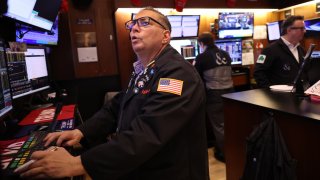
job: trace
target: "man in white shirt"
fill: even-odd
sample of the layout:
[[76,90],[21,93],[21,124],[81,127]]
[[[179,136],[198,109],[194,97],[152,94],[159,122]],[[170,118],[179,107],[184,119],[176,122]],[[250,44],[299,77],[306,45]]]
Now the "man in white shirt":
[[292,84],[298,72],[300,66],[303,60],[304,53],[305,53],[299,42],[302,40],[306,31],[305,29],[304,18],[303,16],[289,16],[282,24],[282,35],[280,39],[271,44],[262,51],[256,62],[254,73],[254,77],[257,83],[258,87],[266,88],[271,85],[282,84]]

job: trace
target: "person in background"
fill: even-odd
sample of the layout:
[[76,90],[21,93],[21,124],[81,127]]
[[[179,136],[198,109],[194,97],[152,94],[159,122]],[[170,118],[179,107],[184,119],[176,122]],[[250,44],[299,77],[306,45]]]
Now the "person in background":
[[303,62],[304,50],[299,43],[303,38],[306,31],[305,29],[304,18],[303,16],[291,16],[284,20],[281,27],[282,29],[282,35],[280,39],[271,44],[267,48],[263,49],[256,62],[254,70],[254,77],[258,87],[263,88],[267,88],[272,85],[287,84],[292,84],[298,72],[300,64]]
[[223,101],[221,95],[227,93],[233,92],[233,83],[232,76],[231,59],[228,53],[220,49],[214,44],[214,40],[213,35],[209,32],[203,32],[198,38],[201,54],[198,55],[195,60],[195,67],[199,73],[205,85],[207,101],[206,106],[206,111],[207,117],[212,125],[215,138],[215,152],[214,154],[217,159],[224,162],[224,120]]
[[137,60],[134,64],[134,69],[128,87],[125,91],[118,94],[113,98],[111,104],[107,104],[92,117],[75,130],[51,133],[45,139],[47,145],[55,140],[57,145],[70,146],[80,143],[89,149],[79,156],[73,157],[62,147],[53,152],[39,151],[32,154],[32,159],[36,160],[25,172],[20,172],[22,177],[29,178],[52,178],[69,177],[88,173],[92,179],[151,180],[208,180],[208,163],[205,126],[205,91],[200,77],[194,67],[189,63],[169,44],[170,40],[171,25],[164,15],[150,6],[139,11],[133,20],[126,22],[125,26],[130,31],[130,35],[132,47],[137,56]]

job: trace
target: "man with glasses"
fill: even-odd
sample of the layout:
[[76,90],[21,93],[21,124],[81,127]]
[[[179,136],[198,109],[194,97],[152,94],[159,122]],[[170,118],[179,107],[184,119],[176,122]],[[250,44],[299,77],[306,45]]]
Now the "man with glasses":
[[306,31],[305,29],[304,18],[303,16],[289,16],[282,24],[281,28],[282,35],[280,39],[271,44],[267,48],[263,49],[256,62],[254,72],[254,77],[257,83],[258,87],[266,88],[272,85],[285,84],[289,85],[293,83],[294,79],[298,73],[299,67],[303,61],[303,57],[305,53],[304,49],[301,47],[299,42],[302,40]]
[[130,31],[130,35],[132,47],[137,56],[137,61],[133,64],[134,69],[127,89],[116,96],[91,118],[82,125],[74,130],[70,131],[51,133],[45,139],[47,144],[55,140],[57,145],[72,146],[79,142],[89,149],[79,156],[73,157],[62,148],[52,152],[35,152],[31,157],[36,160],[27,171],[20,172],[22,176],[30,178],[69,177],[88,173],[92,179],[151,180],[203,180],[208,179],[208,165],[205,126],[205,91],[200,77],[192,65],[184,60],[182,56],[169,45],[171,26],[168,20],[163,14],[152,8],[145,8],[140,11],[133,20],[128,21],[124,26]]

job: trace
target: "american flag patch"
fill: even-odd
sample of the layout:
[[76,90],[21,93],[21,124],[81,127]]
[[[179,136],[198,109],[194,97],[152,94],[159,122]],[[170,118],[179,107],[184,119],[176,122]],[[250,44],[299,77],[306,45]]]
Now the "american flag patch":
[[183,84],[183,81],[175,79],[167,78],[160,78],[158,86],[157,91],[162,92],[166,92],[174,94],[181,96]]

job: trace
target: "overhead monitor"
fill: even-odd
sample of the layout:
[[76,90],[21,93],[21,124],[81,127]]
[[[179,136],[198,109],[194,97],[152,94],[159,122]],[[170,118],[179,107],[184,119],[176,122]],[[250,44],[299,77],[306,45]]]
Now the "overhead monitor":
[[267,36],[269,41],[272,41],[277,40],[281,37],[281,33],[280,28],[281,25],[279,21],[277,21],[275,22],[268,23],[266,24],[267,28]]
[[45,47],[28,47],[26,52],[7,52],[7,61],[9,80],[12,92],[13,99],[28,95],[49,88],[49,84],[48,71],[46,56]]
[[168,19],[171,25],[172,30],[171,33],[171,38],[175,39],[176,38],[186,38],[197,37],[198,35],[200,19],[200,15],[167,15]]
[[57,15],[60,8],[61,0],[52,0],[48,1],[44,0],[8,0],[8,11],[4,15],[19,21],[25,23],[44,29],[50,31],[55,21]]
[[219,32],[219,38],[223,39],[226,38],[235,38],[248,37],[252,37],[253,35],[254,21],[254,13],[252,12],[220,12],[219,15],[218,19],[219,23],[219,29],[218,34]]
[[242,43],[241,39],[225,39],[223,40],[217,40],[215,41],[215,45],[219,48],[229,53],[230,56],[232,61],[231,62],[232,65],[242,65]]
[[306,30],[305,36],[308,37],[319,37],[320,35],[320,18],[316,18],[307,20],[304,21]]
[[27,44],[34,45],[57,45],[58,43],[58,15],[52,27],[51,31],[46,31],[36,28],[34,28],[31,26],[18,23],[16,23],[16,42],[23,42]]
[[10,88],[8,78],[8,73],[6,64],[5,59],[5,47],[4,42],[1,38],[0,40],[0,119],[6,115],[13,107],[12,106],[12,102]]

